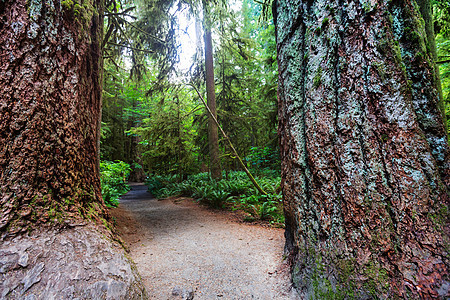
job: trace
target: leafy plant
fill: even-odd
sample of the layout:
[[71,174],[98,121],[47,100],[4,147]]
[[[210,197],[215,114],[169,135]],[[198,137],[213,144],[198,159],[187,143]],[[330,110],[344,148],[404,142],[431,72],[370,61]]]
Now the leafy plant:
[[276,170],[280,168],[280,160],[278,152],[274,149],[267,147],[251,147],[250,152],[245,159],[249,167],[258,170],[265,170],[267,169],[272,170]]
[[224,190],[220,190],[218,189],[216,190],[212,190],[208,196],[209,205],[216,208],[220,208],[223,207],[224,203],[227,199],[229,197],[230,193]]
[[[191,197],[202,203],[215,208],[227,208],[233,210],[241,210],[249,213],[249,220],[254,220],[258,219],[275,223],[282,224],[284,220],[281,195],[274,193],[267,195],[261,195],[254,187],[244,172],[240,171],[231,171],[228,175],[228,179],[217,181],[212,180],[208,173],[201,173],[189,176],[187,180],[179,182],[179,177],[175,175],[168,175],[164,176],[156,175],[149,178],[147,182],[150,191],[157,197],[162,198],[177,195]],[[267,171],[265,176],[258,177],[258,180],[264,187],[268,191],[274,192],[279,185],[281,179],[278,172],[273,172]]]
[[129,187],[127,183],[127,179],[131,171],[130,165],[122,161],[117,161],[113,162],[109,161],[100,161],[100,176],[102,192],[102,195],[106,205],[109,207],[116,207],[119,203],[118,201],[119,197],[129,191]]
[[276,217],[277,209],[278,211],[277,203],[273,201],[267,201],[256,205],[252,205],[252,207],[257,217],[262,220],[270,220],[274,217]]

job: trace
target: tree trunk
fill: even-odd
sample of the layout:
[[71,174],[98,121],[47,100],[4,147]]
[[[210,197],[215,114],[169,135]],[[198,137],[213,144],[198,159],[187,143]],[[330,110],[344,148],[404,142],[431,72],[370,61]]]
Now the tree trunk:
[[[437,61],[437,51],[435,37],[433,18],[432,9],[432,5],[430,0],[417,0],[420,10],[421,15],[424,21],[424,27],[426,35],[425,44],[427,48],[431,53],[434,62],[438,62]],[[434,69],[437,83],[436,84],[440,99],[438,107],[441,111],[445,128],[448,130],[447,125],[445,111],[445,106],[439,72],[439,67],[434,63]]]
[[439,96],[433,61],[419,9],[414,0],[308,1],[279,0],[274,4],[279,68],[279,132],[281,141],[282,179],[286,220],[286,248],[292,260],[292,281],[301,294],[308,298],[321,299],[328,297],[343,298],[435,298],[448,296],[450,287],[448,275],[449,214],[450,156],[442,115],[438,108]]
[[87,216],[90,207],[95,208],[99,216],[104,216],[104,208],[100,189],[98,151],[98,123],[101,100],[99,37],[99,17],[92,4],[67,6],[63,0],[62,5],[23,0],[4,2],[1,8],[2,23],[0,35],[1,52],[0,61],[1,70],[0,85],[0,166],[1,170],[0,187],[2,195],[0,229],[11,234],[27,231],[29,226],[34,227],[55,222],[62,222]]
[[[106,223],[107,215],[100,191],[98,150],[100,109],[101,103],[101,59],[100,42],[102,34],[102,0],[60,1],[17,0],[0,2],[0,206],[1,212],[0,221],[1,245],[0,297],[23,298],[37,296],[47,298],[72,298],[82,294],[89,298],[100,298],[114,292],[118,284],[124,289],[113,296],[125,297],[142,292],[138,286],[138,278],[125,257],[122,249],[102,236],[111,234],[105,227],[89,225],[91,219]],[[109,261],[116,264],[112,269],[94,270],[95,266],[106,265]],[[102,227],[103,234],[97,232]],[[89,267],[89,258],[93,264]]]
[[[213,54],[213,49],[211,33],[211,25],[207,2],[203,0],[204,18],[204,30],[205,52],[205,70],[207,98],[207,105],[217,119],[216,108],[215,86],[214,77]],[[209,145],[211,177],[214,179],[221,179],[222,177],[219,154],[218,135],[218,128],[213,119],[212,116],[208,115],[208,141]]]

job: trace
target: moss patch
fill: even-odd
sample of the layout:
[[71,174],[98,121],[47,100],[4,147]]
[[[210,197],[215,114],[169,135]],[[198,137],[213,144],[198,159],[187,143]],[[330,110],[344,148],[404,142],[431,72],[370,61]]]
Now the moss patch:
[[60,3],[65,13],[70,15],[82,28],[82,32],[85,32],[89,27],[93,16],[98,14],[94,6],[92,5],[91,0],[64,0]]
[[322,68],[319,66],[318,70],[315,76],[314,75],[313,84],[314,88],[320,87],[318,86],[321,84],[322,76]]
[[371,260],[362,273],[368,278],[364,284],[365,289],[374,297],[377,298],[380,292],[387,293],[389,286],[389,281],[388,272],[384,269],[379,266],[379,264]]

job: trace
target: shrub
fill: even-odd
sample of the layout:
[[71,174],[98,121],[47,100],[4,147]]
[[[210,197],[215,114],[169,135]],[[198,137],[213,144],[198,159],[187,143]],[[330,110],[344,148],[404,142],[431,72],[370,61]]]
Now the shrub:
[[129,187],[127,183],[127,179],[131,171],[130,165],[122,161],[117,161],[113,162],[109,161],[100,161],[100,175],[102,194],[105,204],[109,207],[116,207],[119,203],[118,201],[119,197],[129,191]]
[[250,152],[244,159],[249,167],[258,171],[264,170],[275,171],[279,170],[281,165],[280,161],[279,152],[275,149],[268,147],[251,147]]
[[162,198],[176,195],[192,197],[198,201],[215,208],[222,208],[227,207],[233,210],[243,210],[249,214],[250,219],[259,219],[280,224],[284,222],[281,195],[274,193],[280,184],[279,172],[268,170],[264,172],[267,175],[257,177],[258,182],[270,195],[261,195],[252,184],[245,173],[241,171],[233,171],[229,172],[228,179],[223,179],[219,181],[212,180],[208,173],[201,173],[189,176],[188,179],[180,183],[178,181],[178,177],[172,175],[166,176],[154,175],[147,182],[149,189],[155,197]]

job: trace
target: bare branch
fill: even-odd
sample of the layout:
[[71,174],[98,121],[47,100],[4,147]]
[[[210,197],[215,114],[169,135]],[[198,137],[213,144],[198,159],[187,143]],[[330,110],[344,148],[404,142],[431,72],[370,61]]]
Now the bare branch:
[[111,42],[107,42],[107,44],[109,44],[115,46],[123,47],[131,49],[136,51],[140,51],[150,53],[155,53],[154,51],[145,49],[141,49],[130,46],[129,45],[119,44]]
[[166,43],[165,41],[155,36],[150,34],[134,25],[128,21],[123,18],[122,18],[119,16],[120,19],[128,24],[135,29],[144,34],[164,44]]
[[204,99],[196,87],[192,84],[187,84],[190,86],[194,88],[203,104],[221,132],[224,137],[228,142],[230,147],[238,161],[253,184],[260,193],[264,195],[268,195],[260,186],[247,168],[238,154],[231,141],[222,128],[206,103]]
[[104,13],[104,16],[108,17],[109,16],[125,16],[129,17],[133,19],[137,19],[138,18],[132,15],[127,14],[120,12],[118,13]]

